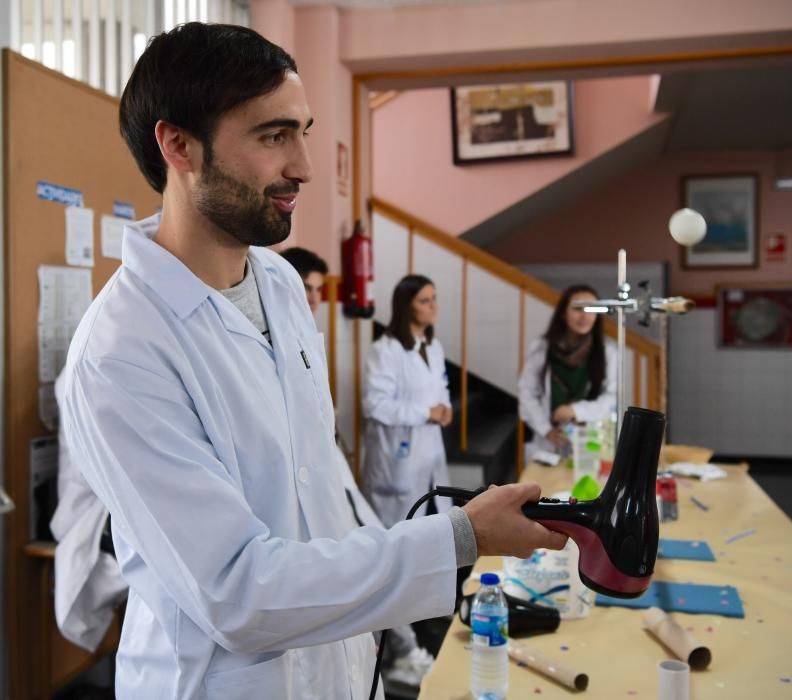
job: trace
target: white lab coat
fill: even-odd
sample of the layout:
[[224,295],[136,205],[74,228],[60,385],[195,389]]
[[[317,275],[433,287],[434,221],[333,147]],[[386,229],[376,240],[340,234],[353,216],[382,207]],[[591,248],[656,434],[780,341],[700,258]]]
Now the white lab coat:
[[[525,444],[525,458],[528,462],[538,450],[555,452],[555,446],[544,437],[552,429],[551,416],[551,385],[549,369],[542,383],[540,375],[546,359],[547,345],[545,338],[538,338],[529,344],[524,366],[519,381],[519,410],[521,419],[533,429],[534,438]],[[616,408],[617,394],[617,361],[616,344],[605,338],[606,375],[603,384],[603,389],[597,399],[580,401],[572,403],[577,421],[588,422],[607,419]]]
[[[54,594],[56,622],[63,636],[75,644],[92,652],[96,650],[112,621],[115,608],[126,598],[128,589],[115,558],[107,552],[100,551],[100,538],[109,512],[94,493],[80,472],[79,465],[70,458],[61,422],[59,434],[58,489],[58,505],[51,521],[50,528],[57,541],[54,564],[55,588]],[[55,382],[55,395],[58,406],[63,406],[64,376],[62,372]]]
[[346,498],[335,465],[334,421],[323,345],[306,302],[302,282],[289,263],[270,251],[252,248],[249,255],[272,335],[272,347],[237,308],[152,240],[158,225],[158,216],[125,228],[121,267],[91,305],[76,333],[67,358],[64,422],[71,452],[89,483],[111,513],[115,550],[130,591],[117,662],[116,693],[120,699],[247,700],[254,697],[288,700],[368,698],[374,665],[373,630],[452,612],[456,575],[453,529],[447,515],[423,519],[388,530],[371,526],[350,530]]
[[[408,351],[394,338],[384,335],[370,349],[366,367],[363,401],[363,410],[366,420],[362,483],[362,491],[384,524],[389,527],[405,518],[413,504],[434,485],[449,485],[449,478],[441,426],[428,422],[430,407],[441,403],[450,406],[445,360],[442,346],[436,338],[427,346],[428,366],[419,353],[417,342],[414,349]],[[452,505],[450,499],[436,498],[437,511],[446,512]],[[425,514],[425,504],[416,512],[416,517]]]

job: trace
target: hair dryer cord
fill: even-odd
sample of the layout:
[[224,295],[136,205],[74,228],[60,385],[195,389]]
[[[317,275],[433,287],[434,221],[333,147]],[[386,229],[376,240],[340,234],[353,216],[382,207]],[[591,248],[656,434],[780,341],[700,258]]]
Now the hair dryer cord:
[[[410,520],[422,505],[432,497],[437,496],[456,498],[461,500],[468,501],[485,491],[488,487],[482,487],[475,490],[470,490],[445,486],[440,486],[433,489],[419,498],[411,508],[404,520]],[[374,700],[376,695],[381,669],[382,658],[386,640],[389,631],[384,629],[381,633],[377,655],[375,668],[369,700]]]

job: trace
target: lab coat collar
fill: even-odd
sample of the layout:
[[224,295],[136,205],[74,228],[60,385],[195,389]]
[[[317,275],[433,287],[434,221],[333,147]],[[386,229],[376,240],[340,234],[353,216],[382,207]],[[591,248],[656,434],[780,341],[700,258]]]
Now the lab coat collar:
[[[200,279],[181,261],[153,240],[159,228],[161,217],[159,213],[145,219],[125,225],[122,247],[122,263],[126,267],[155,291],[173,310],[179,318],[184,319],[215,291]],[[276,266],[261,252],[252,247],[249,257],[262,299],[281,299],[280,303],[267,304],[266,309],[268,324],[277,325],[272,315],[278,316],[277,309],[284,303],[286,313],[289,313],[289,294],[284,284],[277,280],[274,274]],[[218,305],[227,329],[256,337],[261,334],[251,333],[252,326],[241,313],[223,313],[223,305]],[[271,293],[267,293],[267,287],[271,287]]]
[[173,310],[179,318],[186,319],[209,295],[211,288],[201,280],[181,261],[153,240],[159,228],[161,216],[159,213],[140,221],[128,224],[124,228],[122,247],[122,264],[154,290]]

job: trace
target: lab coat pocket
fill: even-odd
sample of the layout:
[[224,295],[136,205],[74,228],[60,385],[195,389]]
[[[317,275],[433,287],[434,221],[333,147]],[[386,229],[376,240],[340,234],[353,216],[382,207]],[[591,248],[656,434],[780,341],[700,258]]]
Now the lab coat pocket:
[[204,680],[208,700],[268,700],[276,698],[285,700],[292,697],[292,673],[293,657],[291,653],[285,652],[275,657],[249,666],[209,674]]
[[335,432],[335,421],[333,404],[329,389],[329,379],[327,373],[327,362],[324,333],[318,333],[305,339],[305,350],[309,359],[310,370],[318,403],[322,411],[322,416],[333,432]]
[[408,426],[388,426],[372,421],[370,438],[366,447],[370,452],[366,466],[371,468],[371,486],[378,493],[403,495],[408,494],[413,490],[413,468],[412,429]]

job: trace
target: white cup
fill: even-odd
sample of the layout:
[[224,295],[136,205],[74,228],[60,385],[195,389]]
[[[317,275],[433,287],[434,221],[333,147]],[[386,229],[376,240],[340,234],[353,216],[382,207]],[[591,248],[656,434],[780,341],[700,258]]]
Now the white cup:
[[689,700],[689,664],[678,660],[665,660],[658,662],[658,687],[657,700]]

